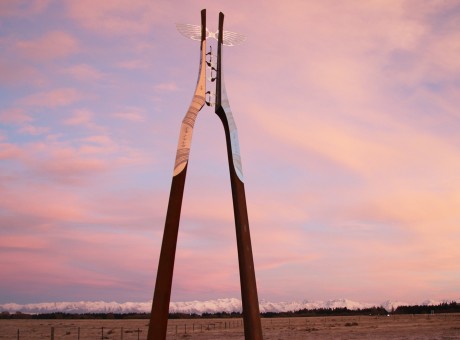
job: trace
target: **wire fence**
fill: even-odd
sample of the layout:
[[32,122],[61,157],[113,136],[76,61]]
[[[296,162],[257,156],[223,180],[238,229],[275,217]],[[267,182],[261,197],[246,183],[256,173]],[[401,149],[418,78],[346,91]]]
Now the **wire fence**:
[[[6,323],[0,323],[0,339],[16,340],[45,339],[57,340],[62,339],[82,340],[87,339],[116,340],[126,340],[145,339],[148,331],[148,320],[120,320],[109,322],[105,320],[57,320],[53,322],[48,322],[48,320],[16,320],[16,322],[11,322],[8,327]],[[243,334],[243,319],[216,320],[214,319],[209,320],[203,319],[199,320],[187,319],[181,319],[179,320],[170,320],[168,324],[167,335],[170,337],[176,335],[185,335],[230,330],[236,330]]]
[[[310,317],[276,318],[262,318],[262,325],[264,336],[276,339],[303,339],[312,337],[321,338],[346,338],[352,334],[355,339],[378,338],[433,338],[460,339],[460,314],[437,314],[413,315],[409,314],[384,316],[367,315],[355,316],[332,316]],[[40,339],[63,340],[83,340],[87,339],[98,340],[127,340],[146,339],[149,320],[143,319],[120,319],[116,320],[98,319],[69,319],[39,320],[35,319],[21,320],[0,320],[0,340],[36,340]],[[228,319],[172,319],[168,320],[167,339],[244,339],[244,327],[242,318],[230,318]]]

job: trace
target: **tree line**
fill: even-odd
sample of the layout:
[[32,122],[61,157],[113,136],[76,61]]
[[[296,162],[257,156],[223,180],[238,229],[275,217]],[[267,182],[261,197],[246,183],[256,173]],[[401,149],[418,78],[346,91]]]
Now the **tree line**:
[[454,302],[446,302],[436,305],[422,305],[404,306],[400,306],[392,313],[397,314],[420,314],[443,313],[460,313],[460,303]]

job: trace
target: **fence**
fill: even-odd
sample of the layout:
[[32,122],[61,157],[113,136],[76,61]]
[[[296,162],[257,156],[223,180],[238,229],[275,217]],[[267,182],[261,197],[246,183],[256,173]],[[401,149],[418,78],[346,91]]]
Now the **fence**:
[[[55,340],[62,339],[83,340],[87,339],[116,340],[125,340],[146,339],[148,328],[148,320],[48,320],[0,320],[0,339],[15,339],[19,340],[42,339],[48,339]],[[179,319],[177,320],[169,320],[167,332],[168,336],[180,335],[218,331],[239,331],[243,335],[243,323],[242,319],[230,319],[226,320],[214,319]]]
[[[332,316],[310,317],[280,318],[262,318],[263,337],[277,339],[301,339],[313,336],[317,338],[346,338],[351,336],[362,339],[373,338],[433,338],[460,339],[460,314],[434,314],[416,315],[405,314],[386,316]],[[116,320],[98,319],[81,320],[71,319],[40,320],[32,319],[24,320],[2,319],[0,323],[0,340],[41,340],[45,339],[60,340],[99,340],[127,340],[146,339],[149,319],[120,319]],[[167,339],[189,338],[194,339],[231,339],[244,338],[243,319],[228,319],[170,319],[168,323]]]
[[118,328],[120,329],[103,327],[97,328],[91,328],[79,327],[75,328],[69,327],[50,327],[48,335],[44,334],[46,331],[35,328],[29,329],[17,329],[16,338],[17,340],[24,339],[30,339],[37,336],[45,336],[52,340],[62,339],[62,337],[81,340],[90,338],[95,339],[99,339],[99,332],[101,340],[108,339],[115,339],[117,338],[121,340],[136,339],[141,339],[141,335],[147,330],[138,328],[136,329],[125,329],[122,327]]

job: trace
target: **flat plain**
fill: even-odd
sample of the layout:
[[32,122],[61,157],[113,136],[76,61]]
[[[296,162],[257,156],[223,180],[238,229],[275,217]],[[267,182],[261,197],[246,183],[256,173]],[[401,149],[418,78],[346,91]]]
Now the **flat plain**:
[[[380,316],[339,316],[317,317],[275,318],[263,318],[262,323],[264,339],[269,340],[300,339],[441,339],[460,339],[460,314],[438,314],[434,315],[402,315]],[[99,319],[82,320],[78,319],[44,320],[12,320],[2,319],[0,323],[0,339],[12,340],[17,339],[33,340],[38,339],[101,339],[124,340],[145,339],[147,334],[148,320],[142,319],[103,320]],[[241,319],[179,319],[169,320],[167,339],[244,339],[243,323]]]

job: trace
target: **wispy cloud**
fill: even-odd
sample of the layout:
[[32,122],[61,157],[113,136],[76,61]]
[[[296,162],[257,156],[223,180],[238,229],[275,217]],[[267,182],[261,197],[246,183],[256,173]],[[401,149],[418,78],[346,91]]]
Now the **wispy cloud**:
[[50,4],[50,0],[32,0],[28,1],[0,2],[0,15],[5,17],[14,16],[24,17],[38,14],[43,12]]
[[101,79],[104,77],[104,73],[101,72],[96,69],[90,65],[86,64],[78,64],[63,69],[62,72],[66,74],[68,74],[78,80],[83,81],[96,81]]
[[27,64],[21,63],[16,57],[14,53],[10,54],[8,52],[8,56],[2,57],[0,55],[0,71],[2,75],[0,78],[0,84],[7,86],[13,86],[17,87],[23,85],[43,86],[46,82],[46,77],[39,69],[34,66]]
[[161,91],[168,92],[177,91],[178,88],[176,84],[171,82],[167,82],[169,83],[161,83],[154,86],[154,89],[157,91]]
[[17,146],[13,144],[9,143],[0,143],[0,159],[5,159],[3,160],[10,159],[16,159],[22,156],[23,153],[21,149]]
[[[37,223],[30,225],[35,229],[39,230],[43,227],[51,226],[56,220],[63,221],[78,221],[84,214],[83,204],[79,200],[78,196],[70,192],[52,187],[47,187],[41,184],[32,184],[28,186],[18,186],[14,189],[8,187],[4,188],[4,192],[9,195],[0,197],[0,206],[4,209],[6,209],[19,218],[25,218],[29,216],[36,218]],[[32,192],[36,194],[34,197],[29,194]]]
[[77,109],[79,110],[75,110],[73,116],[64,120],[63,123],[66,125],[76,126],[77,125],[85,125],[87,126],[92,125],[92,120],[93,114],[91,111],[84,109]]
[[[71,18],[75,19],[79,24],[88,29],[101,33],[105,33],[123,35],[147,33],[158,19],[160,19],[163,12],[168,6],[163,3],[153,3],[143,0],[139,1],[134,4],[122,0],[118,0],[107,2],[99,2],[96,4],[88,0],[84,0],[76,2],[68,2],[68,12]],[[87,11],[90,6],[91,11]]]
[[12,108],[14,109],[9,109],[1,111],[0,112],[0,121],[3,123],[19,124],[28,123],[32,121],[33,120],[31,116],[25,113],[25,110],[18,108]]
[[120,61],[115,63],[115,66],[125,69],[131,70],[140,69],[144,69],[149,67],[150,66],[146,61],[139,59],[135,59],[133,60],[128,60]]
[[36,126],[29,124],[27,124],[20,128],[19,131],[20,133],[34,135],[39,135],[47,133],[49,130],[49,128],[45,127]]
[[74,88],[59,88],[54,90],[42,92],[35,93],[25,97],[19,100],[19,103],[26,106],[37,107],[45,107],[54,108],[58,107],[67,106],[76,102],[80,100],[84,97],[80,91]]
[[79,48],[77,40],[68,33],[61,31],[52,31],[35,40],[20,40],[16,42],[15,46],[18,51],[18,53],[24,57],[33,61],[50,61],[52,60],[66,57],[77,52]]
[[125,111],[123,111],[115,113],[114,116],[123,120],[125,120],[135,122],[141,122],[145,121],[145,118],[141,109],[137,108],[129,108]]

